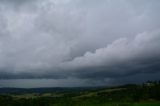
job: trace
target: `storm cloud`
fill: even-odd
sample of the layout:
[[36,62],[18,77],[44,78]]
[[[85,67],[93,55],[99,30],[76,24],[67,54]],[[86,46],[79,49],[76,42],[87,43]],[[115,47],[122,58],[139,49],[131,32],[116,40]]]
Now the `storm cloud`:
[[[92,84],[99,85],[114,83],[120,83],[136,78],[133,82],[139,80],[136,76],[145,77],[154,76],[153,73],[157,74],[160,73],[160,20],[159,22],[160,16],[159,12],[160,6],[160,0],[133,0],[99,0],[101,1],[93,0],[20,0],[0,0],[0,74],[0,80],[12,79],[16,80],[21,79],[36,79],[34,80],[43,79],[50,79],[55,80],[52,82],[61,82],[61,86],[66,85],[65,80],[68,80],[69,86],[79,82],[79,86],[86,86],[88,82],[92,82]],[[140,78],[143,80],[148,78]],[[75,83],[71,80],[75,80]]]

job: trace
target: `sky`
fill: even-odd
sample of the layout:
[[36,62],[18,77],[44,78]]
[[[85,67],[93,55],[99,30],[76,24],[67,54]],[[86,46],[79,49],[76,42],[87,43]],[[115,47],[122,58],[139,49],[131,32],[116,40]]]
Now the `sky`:
[[20,87],[24,88],[37,87],[67,87],[90,86],[107,86],[131,83],[140,83],[149,80],[159,80],[160,74],[160,11],[160,0],[0,0],[0,87]]

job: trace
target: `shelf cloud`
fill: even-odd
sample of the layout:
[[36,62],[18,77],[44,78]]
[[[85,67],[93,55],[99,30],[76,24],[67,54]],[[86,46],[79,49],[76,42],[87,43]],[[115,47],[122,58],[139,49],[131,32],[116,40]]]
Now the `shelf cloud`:
[[[160,20],[160,13],[159,15],[160,4],[159,0],[140,0],[142,1],[134,0],[103,0],[99,1],[95,0],[31,0],[0,0],[0,74],[1,83],[5,82],[2,80],[13,80],[26,79],[33,80],[48,79],[50,85],[52,80],[56,82],[54,86],[66,86],[66,82],[70,86],[74,86],[74,82],[72,78],[76,83],[80,82],[78,86],[87,86],[88,83],[91,82],[88,86],[95,85],[99,85],[125,83],[128,81],[136,82],[146,80],[151,77],[159,78],[155,76],[160,73]],[[0,85],[1,86],[9,86],[14,84],[9,83],[8,85]],[[62,85],[56,85],[59,80]],[[33,86],[34,84],[28,85],[29,86]]]

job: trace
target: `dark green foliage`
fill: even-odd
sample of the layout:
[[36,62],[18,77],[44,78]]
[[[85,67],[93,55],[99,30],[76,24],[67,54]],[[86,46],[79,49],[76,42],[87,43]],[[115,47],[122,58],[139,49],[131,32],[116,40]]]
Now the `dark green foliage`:
[[[150,81],[141,85],[135,85],[131,84],[117,87],[107,88],[102,88],[93,90],[81,90],[71,91],[55,92],[54,94],[47,96],[43,96],[43,93],[36,94],[36,96],[31,94],[31,98],[23,95],[22,97],[21,94],[6,94],[0,95],[0,106],[160,106],[160,82],[156,81],[152,82]],[[31,93],[27,93],[25,94],[29,94]],[[52,91],[50,94],[53,93]]]

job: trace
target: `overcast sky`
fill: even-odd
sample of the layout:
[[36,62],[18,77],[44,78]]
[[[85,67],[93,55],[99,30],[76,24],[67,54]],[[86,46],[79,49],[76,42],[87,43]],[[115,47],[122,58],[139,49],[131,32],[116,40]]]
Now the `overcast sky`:
[[160,0],[0,0],[0,87],[50,87],[61,86],[59,87],[68,86],[91,86],[114,85],[128,83],[137,83],[149,80],[159,80],[160,74],[160,5]]

